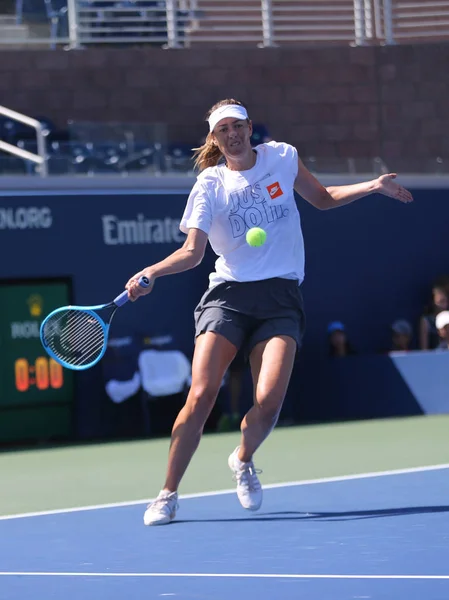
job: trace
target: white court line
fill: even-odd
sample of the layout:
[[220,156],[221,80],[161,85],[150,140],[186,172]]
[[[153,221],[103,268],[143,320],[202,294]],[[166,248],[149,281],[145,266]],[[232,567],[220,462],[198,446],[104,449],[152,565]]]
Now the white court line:
[[[443,464],[401,469],[348,475],[297,481],[269,484],[263,485],[263,489],[273,489],[285,487],[322,484],[336,482],[341,482],[369,478],[381,477],[432,471],[436,470],[449,469],[449,463]],[[24,518],[62,514],[77,512],[98,510],[112,508],[126,507],[145,504],[153,500],[151,499],[142,499],[138,500],[111,503],[82,506],[76,507],[24,513],[13,514],[0,516],[0,521]],[[235,493],[235,488],[216,491],[204,492],[180,495],[181,500],[214,496]]]
[[376,580],[449,580],[449,575],[365,575],[343,574],[291,574],[241,573],[237,574],[229,573],[125,573],[69,572],[0,572],[0,577],[5,576],[30,577],[91,577],[114,578],[227,578],[246,579],[250,578],[271,579],[341,579],[348,580],[352,579],[359,580],[365,579]]

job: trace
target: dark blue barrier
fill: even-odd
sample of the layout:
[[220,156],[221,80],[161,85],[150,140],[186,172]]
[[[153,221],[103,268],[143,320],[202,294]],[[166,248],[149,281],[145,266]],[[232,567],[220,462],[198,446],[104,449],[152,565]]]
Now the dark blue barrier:
[[[380,400],[377,385],[383,378],[392,381],[388,374],[387,359],[373,363],[376,375],[361,358],[349,359],[334,369],[326,357],[326,327],[329,320],[338,319],[346,323],[350,339],[361,354],[372,353],[388,347],[390,322],[398,318],[406,318],[416,324],[434,278],[443,272],[449,272],[449,206],[445,190],[416,190],[414,204],[404,205],[383,197],[374,196],[338,210],[321,212],[299,199],[306,247],[306,280],[303,286],[307,315],[307,332],[300,360],[292,379],[285,413],[303,420],[326,420],[330,418],[359,418],[397,414],[412,414],[417,408],[403,393],[393,406]],[[184,238],[177,228],[186,200],[186,193],[160,194],[111,190],[106,193],[49,193],[0,196],[0,278],[54,277],[69,276],[73,279],[74,304],[92,304],[106,302],[120,292],[130,276],[147,265],[160,260],[180,246]],[[205,289],[214,258],[209,252],[204,262],[195,270],[159,280],[152,295],[120,310],[113,323],[114,335],[173,335],[175,346],[191,357],[193,346],[193,309]],[[100,366],[78,376],[78,433],[80,437],[93,437],[102,434],[103,404],[97,400],[104,397]],[[337,402],[335,378],[345,378],[344,390]],[[349,400],[354,393],[363,394],[364,400]]]
[[[310,422],[317,422],[397,417],[423,414],[425,412],[388,355],[367,355],[342,358],[323,359],[315,361],[308,356],[304,356],[294,376],[299,402],[295,405],[294,414],[295,421]],[[307,402],[301,402],[304,397]]]
[[302,201],[300,206],[306,246],[306,277],[303,287],[308,319],[308,352],[322,353],[326,341],[325,326],[332,319],[342,320],[346,324],[349,336],[357,350],[364,353],[388,349],[390,340],[389,326],[397,318],[409,319],[417,331],[419,316],[428,300],[432,283],[441,273],[449,273],[449,236],[446,229],[449,218],[448,194],[446,190],[412,190],[416,201],[407,206],[381,196],[372,196],[336,210],[320,212]]

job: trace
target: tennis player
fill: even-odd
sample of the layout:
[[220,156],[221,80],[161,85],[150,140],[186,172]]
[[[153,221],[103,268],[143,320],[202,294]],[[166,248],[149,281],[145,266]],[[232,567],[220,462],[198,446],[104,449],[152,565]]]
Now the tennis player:
[[[179,229],[188,235],[182,247],[157,264],[149,266],[131,277],[126,286],[131,301],[150,292],[157,278],[194,268],[202,261],[208,240],[218,258],[208,288],[195,310],[195,347],[192,368],[192,384],[186,401],[173,426],[165,484],[156,500],[148,506],[144,516],[145,525],[166,524],[175,518],[178,505],[178,486],[199,444],[205,423],[214,405],[224,375],[240,347],[249,359],[254,389],[254,404],[241,421],[241,444],[229,455],[228,464],[236,482],[239,501],[244,508],[253,511],[261,508],[262,490],[253,460],[254,454],[273,429],[278,419],[290,379],[296,353],[301,344],[305,321],[300,285],[304,277],[304,246],[299,213],[295,202],[294,190],[320,211],[345,205],[373,193],[383,194],[405,203],[412,201],[410,192],[394,181],[396,174],[385,174],[374,180],[352,185],[324,188],[304,166],[293,146],[273,141],[251,147],[252,124],[243,103],[228,98],[215,104],[207,114],[209,130],[205,143],[195,153],[196,165],[200,172],[189,196]],[[255,226],[263,228],[267,234],[266,242],[261,247],[250,247],[246,241],[246,231]],[[153,283],[145,289],[139,286],[138,280],[144,274]]]

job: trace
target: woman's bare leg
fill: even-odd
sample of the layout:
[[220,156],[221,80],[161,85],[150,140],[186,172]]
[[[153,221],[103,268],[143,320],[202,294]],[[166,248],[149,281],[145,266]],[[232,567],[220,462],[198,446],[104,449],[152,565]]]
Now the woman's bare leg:
[[173,427],[169,455],[167,473],[164,489],[173,492],[177,490],[181,480],[199,444],[205,423],[212,409],[219,391],[225,373],[238,349],[224,337],[213,332],[207,332],[196,339],[192,369],[192,384],[185,404],[178,415]]
[[242,435],[238,458],[243,462],[248,462],[252,460],[252,456],[273,429],[277,422],[288,387],[293,367],[296,350],[296,342],[292,337],[281,335],[257,344],[250,355],[250,360],[254,389],[254,404],[242,420],[241,429]]

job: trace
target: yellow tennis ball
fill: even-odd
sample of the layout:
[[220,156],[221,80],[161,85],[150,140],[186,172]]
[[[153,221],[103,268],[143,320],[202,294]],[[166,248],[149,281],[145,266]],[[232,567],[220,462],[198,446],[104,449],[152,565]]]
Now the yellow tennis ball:
[[265,243],[267,236],[266,231],[261,228],[255,227],[248,230],[246,234],[246,240],[249,245],[253,247],[257,247],[261,246]]

